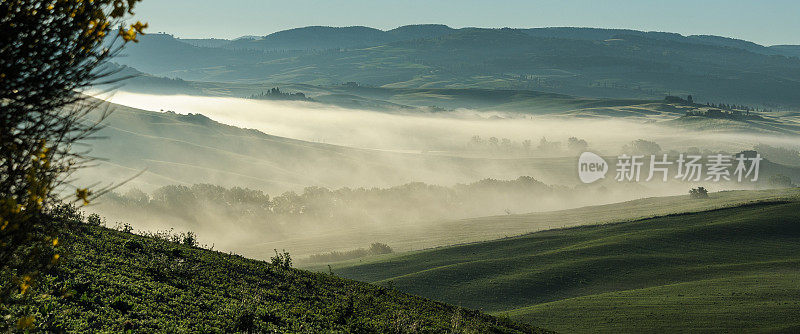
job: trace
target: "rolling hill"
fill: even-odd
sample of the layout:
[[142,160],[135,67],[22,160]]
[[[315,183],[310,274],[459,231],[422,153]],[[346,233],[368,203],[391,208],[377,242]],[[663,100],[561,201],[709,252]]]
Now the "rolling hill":
[[[246,36],[232,40],[214,39],[181,39],[181,41],[198,46],[221,47],[233,49],[239,48],[269,50],[315,50],[370,47],[393,42],[444,36],[468,28],[456,29],[440,24],[419,24],[417,25],[407,25],[385,31],[361,26],[342,27],[312,26],[279,31],[265,36]],[[676,33],[622,29],[584,28],[580,27],[548,27],[538,28],[517,29],[528,35],[535,37],[582,40],[601,41],[612,39],[622,35],[632,35],[671,41],[736,48],[762,54],[773,55],[796,56],[796,52],[792,51],[793,45],[764,46],[744,40],[710,35],[690,35],[686,36]]]
[[[97,168],[80,170],[75,175],[79,181],[110,183],[119,182],[142,171],[142,175],[126,184],[123,193],[133,187],[149,192],[166,185],[212,184],[227,187],[241,187],[261,191],[274,198],[288,191],[303,192],[306,187],[323,187],[333,191],[347,186],[353,192],[359,188],[420,187],[450,186],[490,178],[497,180],[513,180],[528,174],[539,182],[554,186],[552,191],[530,192],[523,196],[506,200],[500,194],[466,210],[431,209],[423,207],[404,216],[417,218],[400,222],[374,216],[360,224],[316,224],[300,230],[271,229],[269,224],[248,225],[235,221],[219,225],[209,218],[187,217],[194,225],[173,219],[162,219],[133,210],[128,217],[99,206],[98,211],[113,220],[129,221],[138,229],[168,228],[189,229],[199,233],[205,240],[224,231],[241,239],[222,238],[217,244],[225,249],[256,258],[263,258],[273,248],[284,248],[301,257],[317,253],[362,247],[373,242],[387,242],[399,252],[466,242],[481,241],[561,226],[590,223],[594,220],[631,219],[648,217],[657,212],[668,213],[715,208],[756,199],[772,198],[781,191],[744,194],[739,192],[721,193],[717,199],[696,207],[697,203],[686,203],[679,197],[664,199],[673,209],[656,211],[645,201],[620,205],[606,214],[594,210],[523,215],[506,214],[561,209],[683,193],[689,188],[689,184],[619,184],[612,181],[596,187],[575,187],[574,157],[483,156],[479,157],[411,152],[407,153],[354,148],[292,139],[222,124],[202,115],[147,111],[116,105],[109,105],[114,111],[98,135],[110,139],[91,141],[93,156],[100,157]],[[761,167],[762,183],[753,186],[766,187],[770,175],[782,174],[798,182],[800,169],[764,161]],[[432,95],[436,90],[396,90],[389,93],[407,99]],[[449,203],[457,199],[442,191],[437,203]],[[603,101],[576,99],[574,104],[601,105]],[[456,90],[438,92],[444,96],[472,95]],[[479,219],[460,220],[460,218],[502,215],[487,219],[491,225]],[[518,96],[513,92],[486,92],[491,102],[492,94]],[[452,208],[464,206],[467,202],[452,204]],[[554,98],[543,93],[544,100]],[[715,190],[725,189],[723,185],[717,185]],[[376,96],[385,92],[376,89]]]
[[745,41],[712,36],[683,36],[677,34],[624,30],[565,28],[517,29],[450,28],[437,25],[421,25],[383,31],[366,27],[308,27],[279,32],[260,38],[242,38],[223,45],[215,41],[182,41],[170,35],[158,34],[144,36],[139,44],[126,48],[126,56],[115,60],[148,73],[192,80],[249,83],[272,82],[332,85],[348,82],[357,82],[363,85],[412,88],[442,88],[527,89],[574,95],[599,97],[658,98],[666,94],[694,94],[698,101],[724,101],[754,105],[800,106],[795,93],[800,86],[800,62],[793,46],[767,47]]
[[234,40],[222,46],[229,49],[285,50],[310,50],[343,49],[369,47],[398,41],[437,37],[451,33],[456,30],[444,25],[428,24],[421,25],[408,25],[385,31],[362,26],[344,27],[337,27],[315,26],[292,29],[281,31],[257,38],[240,39]]
[[[488,177],[516,178],[537,167],[551,162],[534,159],[475,158],[362,149],[298,140],[266,134],[260,131],[222,124],[202,115],[147,111],[109,103],[99,109],[113,109],[97,136],[112,139],[91,141],[92,156],[100,158],[100,168],[91,171],[88,176],[106,181],[124,179],[121,175],[133,175],[144,170],[144,174],[131,183],[145,190],[167,184],[211,183],[228,186],[245,186],[271,192],[298,191],[308,186],[341,187],[361,187],[392,186],[416,181],[445,184],[473,181]],[[554,171],[541,173],[558,178],[574,179],[573,175]]]
[[767,133],[779,135],[800,133],[797,114],[789,111],[769,112],[751,112],[759,117],[747,120],[686,116],[687,112],[695,112],[715,108],[700,104],[684,104],[668,102],[664,99],[635,99],[583,97],[529,90],[465,88],[418,88],[374,87],[355,85],[317,85],[290,83],[233,83],[188,81],[148,75],[129,67],[111,64],[120,71],[119,77],[130,76],[118,90],[127,92],[164,95],[179,95],[237,97],[248,97],[260,94],[277,86],[286,91],[301,92],[319,104],[353,109],[386,112],[418,112],[424,115],[452,111],[459,109],[532,115],[553,115],[571,118],[618,118],[639,119],[646,122],[657,121],[672,127],[689,130],[716,132],[740,132]]
[[[611,204],[586,206],[572,209],[518,214],[507,214],[485,217],[478,217],[440,221],[431,221],[393,226],[363,227],[356,229],[332,230],[321,233],[306,233],[288,240],[258,242],[242,246],[237,252],[255,258],[267,250],[274,248],[291,250],[306,267],[319,270],[327,271],[326,263],[317,263],[305,261],[307,255],[333,250],[344,251],[353,249],[354,245],[365,246],[372,242],[378,241],[386,243],[398,252],[405,252],[499,239],[546,230],[651,218],[657,216],[718,209],[738,206],[758,201],[791,200],[800,198],[800,189],[776,189],[760,191],[728,191],[715,193],[708,201],[689,201],[685,195],[644,198]],[[362,258],[353,262],[336,265],[356,265],[369,262],[370,258]],[[594,197],[599,194],[590,192]]]
[[397,291],[339,278],[326,274],[318,274],[194,247],[191,243],[168,242],[166,235],[144,237],[85,223],[82,218],[70,210],[62,210],[56,215],[65,230],[60,239],[61,262],[38,289],[52,293],[35,298],[28,306],[36,319],[37,332],[85,332],[108,331],[133,333],[176,332],[390,332],[398,333],[424,332],[545,333],[541,329],[496,318],[477,312],[401,293]]
[[798,294],[800,221],[796,213],[800,206],[800,201],[795,197],[706,211],[673,214],[652,218],[600,225],[550,230],[512,238],[381,257],[360,263],[347,262],[333,267],[333,272],[340,276],[397,287],[401,291],[508,316],[518,320],[533,322],[557,331],[573,332],[620,331],[727,331],[731,330],[792,331],[800,327],[796,315],[800,313],[800,305],[794,297]]

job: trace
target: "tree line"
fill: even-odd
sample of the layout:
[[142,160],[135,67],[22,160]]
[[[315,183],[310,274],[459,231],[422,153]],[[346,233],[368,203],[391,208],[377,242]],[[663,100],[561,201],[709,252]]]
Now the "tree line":
[[[529,176],[523,176],[513,180],[486,179],[472,183],[449,186],[433,185],[417,182],[386,188],[341,188],[332,190],[324,187],[306,187],[301,192],[289,191],[273,196],[258,190],[236,187],[228,188],[212,184],[178,185],[163,186],[149,193],[133,188],[123,192],[108,193],[96,209],[105,215],[126,219],[136,217],[137,221],[160,220],[175,227],[199,231],[205,226],[222,226],[228,224],[257,228],[261,231],[278,233],[303,226],[355,226],[363,224],[389,224],[400,225],[407,222],[428,221],[438,219],[532,211],[542,204],[540,198],[558,194],[568,196],[572,193],[569,188],[547,185]],[[178,222],[184,222],[186,226],[179,226]]]
[[534,152],[545,153],[555,153],[567,151],[570,152],[581,152],[586,151],[589,147],[587,140],[574,137],[568,138],[565,144],[559,141],[553,141],[549,140],[545,137],[541,137],[537,144],[530,139],[526,139],[518,142],[507,138],[490,137],[486,138],[479,135],[473,135],[467,143],[467,149],[492,152],[523,153],[530,153]]

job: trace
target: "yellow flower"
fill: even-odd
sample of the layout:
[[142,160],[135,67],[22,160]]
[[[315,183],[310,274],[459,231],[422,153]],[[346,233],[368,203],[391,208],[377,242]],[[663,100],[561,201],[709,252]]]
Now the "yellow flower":
[[126,42],[132,41],[138,43],[136,30],[133,28],[131,28],[127,30],[121,29],[119,33],[122,38]]
[[31,277],[27,275],[25,276],[24,276],[21,283],[20,284],[20,292],[21,294],[25,294],[30,287],[30,285]]
[[51,264],[53,264],[57,263],[60,258],[60,255],[59,254],[55,254],[55,256],[54,254],[51,260]]
[[135,24],[131,25],[131,28],[136,29],[134,30],[140,34],[144,34],[143,30],[148,27],[148,24],[146,23],[143,24],[139,21],[138,20]]
[[58,245],[58,239],[57,237],[52,240],[52,244],[54,247]]
[[86,188],[78,188],[80,189],[76,189],[76,197],[81,200],[83,201],[83,205],[88,205],[89,203],[89,197],[93,193]]

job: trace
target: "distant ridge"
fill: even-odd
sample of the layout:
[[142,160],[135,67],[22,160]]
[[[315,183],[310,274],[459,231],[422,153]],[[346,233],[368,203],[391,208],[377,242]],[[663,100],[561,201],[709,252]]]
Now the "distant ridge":
[[[454,33],[462,30],[475,29],[492,30],[484,28],[461,28],[457,29],[441,24],[416,24],[402,26],[388,30],[384,30],[363,26],[334,27],[330,26],[311,26],[288,29],[262,36],[252,35],[243,36],[230,40],[212,38],[204,39],[179,39],[188,44],[205,47],[221,47],[235,49],[281,50],[312,50],[369,47],[393,42],[425,38],[434,38]],[[517,30],[534,37],[600,41],[616,38],[623,35],[629,35],[664,40],[735,48],[768,55],[800,56],[799,45],[786,45],[766,46],[740,39],[711,35],[682,35],[677,33],[626,29],[575,27],[539,27],[537,28],[501,28],[508,30]]]
[[755,43],[725,37],[616,29],[574,28],[495,29],[465,28],[454,29],[444,25],[426,24],[400,27],[386,31],[363,26],[343,27],[314,26],[287,30],[257,38],[244,38],[222,43],[218,40],[181,40],[166,34],[149,34],[124,51],[127,56],[114,61],[156,75],[199,81],[251,83],[266,82],[298,83],[318,85],[338,85],[343,83],[394,88],[475,88],[543,91],[576,96],[615,98],[662,98],[666,95],[693,95],[704,102],[721,101],[728,103],[791,108],[800,106],[800,46],[763,46]]
[[456,30],[443,25],[430,24],[432,25],[409,25],[396,28],[388,31],[384,31],[373,28],[361,26],[340,27],[312,26],[281,31],[257,38],[242,38],[232,41],[225,46],[226,48],[241,49],[276,50],[298,50],[331,49],[368,47],[392,42],[400,40],[407,40],[421,38],[431,38],[451,33]]

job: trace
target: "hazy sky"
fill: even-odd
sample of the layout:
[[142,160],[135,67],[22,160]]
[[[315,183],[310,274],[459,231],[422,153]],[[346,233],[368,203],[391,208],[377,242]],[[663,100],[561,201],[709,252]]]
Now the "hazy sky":
[[617,28],[677,32],[683,34],[710,34],[744,39],[767,45],[780,44],[800,44],[800,0],[733,1],[729,0],[673,0],[669,1],[623,0],[423,0],[390,1],[386,0],[175,0],[144,0],[139,4],[137,19],[149,22],[151,32],[168,32],[182,38],[214,37],[219,38],[233,38],[245,35],[265,35],[279,30],[312,25],[346,26],[363,25],[386,30],[407,24],[440,23],[455,27],[528,27],[571,26]]

